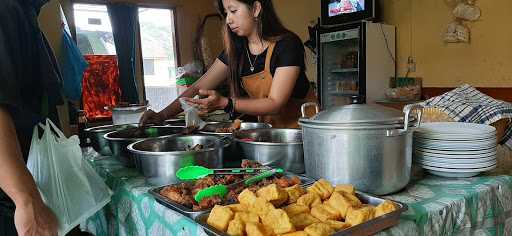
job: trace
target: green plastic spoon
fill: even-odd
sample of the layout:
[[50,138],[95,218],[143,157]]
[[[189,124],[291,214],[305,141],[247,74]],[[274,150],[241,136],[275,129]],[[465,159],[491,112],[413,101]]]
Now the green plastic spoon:
[[194,198],[198,203],[203,199],[208,197],[219,196],[223,198],[228,193],[230,189],[232,189],[240,184],[242,184],[247,187],[268,177],[272,176],[277,173],[282,173],[285,171],[280,168],[275,168],[277,169],[272,169],[268,171],[262,172],[262,173],[228,185],[221,184],[212,186],[199,191],[195,194]]
[[219,175],[238,174],[255,174],[262,170],[267,170],[271,169],[267,167],[265,168],[235,168],[215,169],[211,169],[201,166],[188,166],[179,169],[176,173],[176,176],[181,180],[194,180],[206,177],[206,176],[215,174]]

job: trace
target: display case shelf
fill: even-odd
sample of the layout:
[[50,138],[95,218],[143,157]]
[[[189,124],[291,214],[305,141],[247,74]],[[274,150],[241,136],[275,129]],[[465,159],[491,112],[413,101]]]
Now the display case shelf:
[[349,73],[358,72],[359,70],[359,68],[335,68],[337,69],[332,69],[331,72],[334,73]]

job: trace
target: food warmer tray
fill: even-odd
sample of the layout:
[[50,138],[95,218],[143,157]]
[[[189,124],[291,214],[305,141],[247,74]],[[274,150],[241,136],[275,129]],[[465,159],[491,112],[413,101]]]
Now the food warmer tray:
[[[398,209],[394,211],[387,214],[383,215],[361,224],[335,232],[334,236],[343,236],[356,235],[361,236],[372,235],[377,233],[385,229],[398,225],[400,219],[400,215],[408,210],[408,206],[403,203],[391,200],[398,206]],[[199,214],[195,219],[195,221],[204,228],[207,234],[219,236],[229,236],[227,233],[217,230],[211,226],[206,223],[208,217],[210,213],[209,211]],[[359,192],[356,192],[357,197],[361,200],[362,203],[376,206],[386,200],[378,197]]]
[[[169,185],[163,186],[150,189],[148,193],[154,197],[156,201],[166,207],[178,212],[183,215],[192,219],[196,219],[196,217],[202,214],[207,213],[211,211],[211,209],[204,210],[200,211],[194,211],[190,208],[184,206],[169,199],[165,197],[160,194],[160,190]],[[312,178],[308,177],[304,175],[299,175],[287,172],[284,175],[290,178],[296,176],[301,180],[301,186],[309,186],[316,181]],[[226,203],[229,204],[231,203]]]

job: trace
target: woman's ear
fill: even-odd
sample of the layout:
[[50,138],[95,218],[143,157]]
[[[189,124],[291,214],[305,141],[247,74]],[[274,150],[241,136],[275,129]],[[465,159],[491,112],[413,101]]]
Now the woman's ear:
[[253,6],[253,17],[255,18],[259,18],[260,14],[262,10],[262,6],[260,1],[254,1]]

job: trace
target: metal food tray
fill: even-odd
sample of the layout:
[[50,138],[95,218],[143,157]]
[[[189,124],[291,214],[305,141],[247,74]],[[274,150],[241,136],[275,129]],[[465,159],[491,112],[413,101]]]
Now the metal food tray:
[[[169,185],[158,187],[149,190],[148,193],[154,197],[156,201],[166,207],[178,212],[183,215],[192,219],[196,219],[196,217],[204,213],[208,213],[211,209],[204,210],[200,211],[194,211],[190,208],[184,206],[165,197],[160,194],[161,189]],[[287,172],[285,172],[285,176],[289,177],[298,176],[301,181],[301,186],[305,187],[310,185],[316,181],[312,178],[308,177],[304,175],[299,175]],[[230,204],[229,202],[225,204]]]
[[[334,236],[342,236],[355,235],[359,236],[372,235],[377,233],[385,229],[398,225],[400,219],[400,215],[408,209],[407,205],[403,203],[391,200],[393,202],[398,206],[398,209],[394,211],[384,215],[380,216],[361,224],[335,232]],[[196,216],[195,221],[204,228],[207,233],[212,235],[221,236],[230,236],[226,233],[218,230],[214,228],[206,223],[210,212],[205,212]],[[357,197],[361,200],[362,203],[376,206],[383,202],[383,201],[387,199],[384,199],[359,192],[356,192]]]

